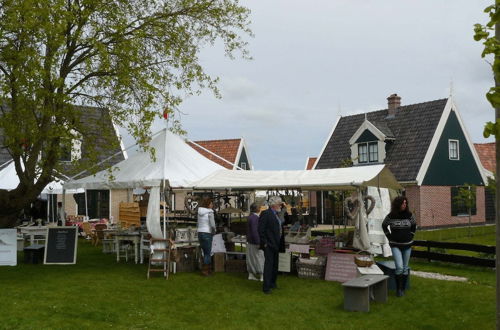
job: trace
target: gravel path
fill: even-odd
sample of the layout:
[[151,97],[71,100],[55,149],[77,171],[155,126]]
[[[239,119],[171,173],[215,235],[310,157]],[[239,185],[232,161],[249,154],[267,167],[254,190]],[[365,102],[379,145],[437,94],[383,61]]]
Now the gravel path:
[[435,279],[442,280],[453,281],[466,282],[468,279],[464,277],[445,275],[437,273],[426,272],[418,271],[411,271],[411,275],[414,275],[418,277]]

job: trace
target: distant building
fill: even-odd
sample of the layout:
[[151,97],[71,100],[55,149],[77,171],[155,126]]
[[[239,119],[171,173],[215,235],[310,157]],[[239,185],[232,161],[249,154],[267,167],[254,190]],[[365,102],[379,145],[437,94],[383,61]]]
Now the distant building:
[[[401,106],[401,98],[396,93],[387,98],[388,102],[388,109],[342,117],[338,120],[326,142],[314,166],[315,169],[334,168],[349,166],[359,166],[386,163],[404,189],[404,193],[410,201],[410,209],[415,214],[419,227],[431,227],[455,225],[468,223],[465,207],[454,199],[460,187],[466,184],[477,184],[476,197],[476,205],[473,209],[472,222],[477,223],[485,222],[485,191],[486,175],[475,148],[470,139],[456,106],[451,98]],[[318,209],[318,214],[328,214]],[[324,199],[329,199],[326,192]]]
[[[492,177],[496,172],[496,142],[479,144],[479,143],[473,144],[478,154],[482,164],[484,168],[490,172]],[[491,191],[489,189],[485,189],[485,201],[486,213],[485,217],[487,222],[495,222],[495,194]]]
[[200,141],[188,142],[190,146],[197,150],[200,154],[226,168],[233,170],[239,168],[243,170],[253,170],[253,164],[252,164],[248,153],[248,149],[243,138],[237,139],[206,140]]

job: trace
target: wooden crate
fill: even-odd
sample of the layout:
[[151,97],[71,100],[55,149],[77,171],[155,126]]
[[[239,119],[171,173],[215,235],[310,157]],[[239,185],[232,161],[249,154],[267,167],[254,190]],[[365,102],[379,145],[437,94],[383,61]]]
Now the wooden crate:
[[121,202],[119,205],[119,222],[123,228],[127,228],[133,225],[140,228],[141,224],[140,219],[141,215],[139,205],[140,204],[135,202],[133,203],[129,203]]
[[198,254],[197,251],[197,247],[193,247],[181,247],[177,248],[175,256],[176,266],[176,272],[193,272],[196,270],[198,261],[197,258]]
[[225,257],[226,259],[225,253],[214,253],[214,272],[224,272],[225,270]]

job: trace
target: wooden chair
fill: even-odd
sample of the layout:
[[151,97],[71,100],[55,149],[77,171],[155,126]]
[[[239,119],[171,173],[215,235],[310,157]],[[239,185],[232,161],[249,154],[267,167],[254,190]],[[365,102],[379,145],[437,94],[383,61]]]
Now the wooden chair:
[[107,229],[107,225],[105,224],[96,224],[94,228],[93,245],[97,246],[99,243],[105,239],[104,234],[104,229]]
[[86,239],[92,239],[92,242],[94,242],[94,238],[95,234],[92,230],[91,224],[87,222],[83,222],[82,224],[82,228],[84,232]]

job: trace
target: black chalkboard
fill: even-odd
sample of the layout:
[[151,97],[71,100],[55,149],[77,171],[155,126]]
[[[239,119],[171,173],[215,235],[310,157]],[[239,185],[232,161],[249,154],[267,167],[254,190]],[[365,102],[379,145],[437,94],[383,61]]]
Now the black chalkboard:
[[55,227],[53,228],[48,228],[48,232],[46,242],[44,258],[44,264],[76,264],[77,244],[77,227]]

